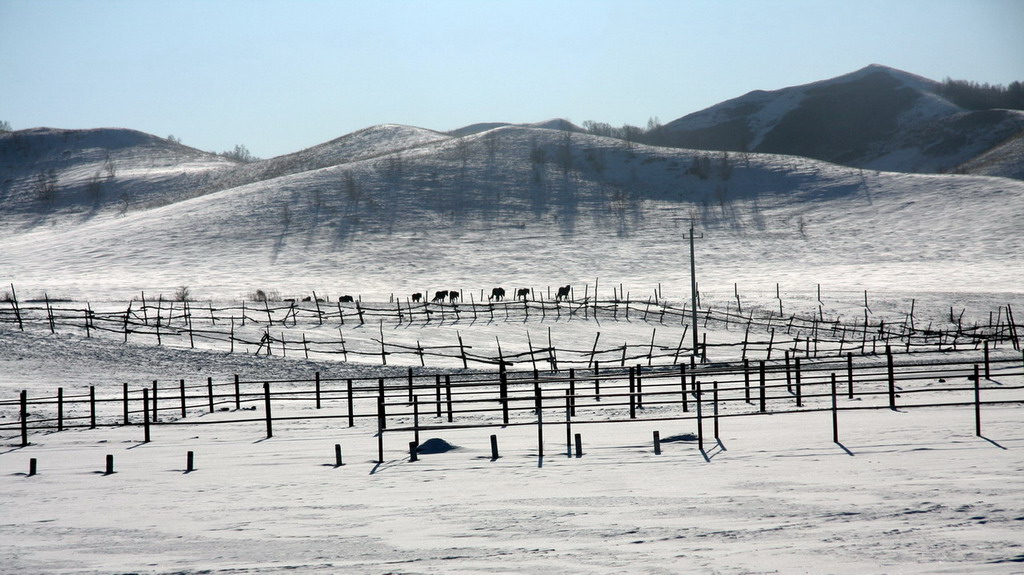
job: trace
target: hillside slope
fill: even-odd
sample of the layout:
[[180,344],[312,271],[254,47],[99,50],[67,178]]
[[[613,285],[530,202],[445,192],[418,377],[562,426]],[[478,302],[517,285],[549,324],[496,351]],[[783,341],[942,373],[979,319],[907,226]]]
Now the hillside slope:
[[930,176],[868,172],[797,157],[760,154],[722,154],[634,145],[617,140],[557,130],[506,126],[473,135],[405,146],[399,151],[255,182],[118,218],[98,219],[66,228],[46,226],[0,238],[0,249],[9,257],[2,282],[76,296],[120,292],[127,298],[141,290],[171,292],[179,285],[199,286],[205,297],[239,298],[259,288],[288,293],[365,294],[369,298],[440,288],[476,289],[491,285],[557,285],[591,281],[598,276],[623,283],[689,285],[685,240],[691,220],[704,235],[699,248],[702,285],[821,281],[843,286],[884,285],[887,277],[911,278],[921,290],[946,291],[985,275],[987,290],[1014,291],[1024,282],[1019,262],[1024,222],[1024,183],[1010,179],[965,176]]
[[118,129],[69,130],[38,128],[0,134],[0,221],[13,226],[38,223],[57,214],[69,216],[73,221],[167,204],[184,198],[207,175],[232,168],[236,162],[168,140],[133,130]]
[[[683,147],[798,155],[861,168],[916,173],[939,173],[970,170],[972,160],[1014,137],[1024,133],[1024,113],[1010,110],[967,111],[938,95],[939,83],[884,66],[872,65],[853,73],[828,80],[769,92],[757,91],[680,118],[665,125],[657,136],[665,144]],[[984,175],[1016,177],[1019,171],[1008,165],[1006,170],[990,164]]]

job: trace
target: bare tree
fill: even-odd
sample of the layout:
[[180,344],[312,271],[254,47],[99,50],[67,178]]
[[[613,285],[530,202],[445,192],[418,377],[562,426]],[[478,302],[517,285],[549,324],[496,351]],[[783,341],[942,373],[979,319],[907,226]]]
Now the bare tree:
[[57,184],[58,178],[55,170],[51,169],[48,171],[40,171],[37,175],[35,186],[36,198],[48,208],[52,208],[56,204],[58,193]]

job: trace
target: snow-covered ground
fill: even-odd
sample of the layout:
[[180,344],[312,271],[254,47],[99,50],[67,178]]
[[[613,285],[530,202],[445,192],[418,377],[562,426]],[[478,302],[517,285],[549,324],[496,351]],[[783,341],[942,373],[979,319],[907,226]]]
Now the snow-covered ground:
[[[31,434],[29,447],[6,435],[0,450],[0,571],[15,573],[625,573],[910,573],[1021,572],[1024,564],[1024,407],[1019,404],[984,408],[984,437],[976,437],[971,407],[841,412],[841,444],[833,443],[827,412],[724,419],[721,440],[704,456],[695,448],[693,420],[580,425],[585,454],[566,458],[561,427],[552,423],[543,458],[538,457],[535,427],[439,430],[427,435],[459,448],[408,462],[406,433],[388,434],[384,463],[377,463],[375,428],[363,418],[351,429],[340,419],[278,421],[270,440],[259,423],[205,425],[237,413],[191,414],[178,425],[159,425],[146,445],[137,426]],[[150,299],[188,285],[197,302],[232,307],[260,288],[287,297],[355,295],[372,304],[448,288],[478,295],[494,286],[546,288],[569,284],[608,299],[620,287],[641,301],[654,294],[679,307],[689,302],[688,217],[697,221],[696,258],[702,305],[723,309],[739,296],[747,309],[774,310],[781,299],[787,313],[862,321],[902,321],[913,307],[918,325],[945,323],[952,312],[973,325],[1010,306],[1024,315],[1024,269],[1021,260],[1024,184],[1009,179],[869,173],[797,158],[768,156],[734,157],[730,175],[704,180],[684,173],[699,152],[648,148],[573,134],[572,170],[528,161],[530,150],[545,146],[553,159],[567,136],[557,131],[508,127],[455,140],[418,132],[406,142],[391,127],[359,134],[386,146],[359,160],[330,166],[330,146],[319,147],[311,169],[121,216],[101,211],[87,220],[59,211],[18,219],[0,235],[0,297],[11,283],[21,301],[50,296],[117,310],[145,292]],[[84,336],[80,328],[0,325],[0,392],[10,401],[24,388],[33,398],[95,385],[101,396],[159,381],[260,379],[375,377],[404,372],[404,365],[256,355],[215,346],[156,345],[149,337]],[[531,317],[512,321],[456,321],[345,327],[346,337],[452,343],[456,331],[471,344],[520,346],[529,335],[567,347],[626,341],[678,343],[688,327],[631,319]],[[738,340],[742,331],[711,325],[708,342]],[[274,415],[312,415],[310,406],[291,406]],[[667,439],[662,455],[653,454],[652,431]],[[1021,385],[1020,369],[991,385]],[[497,434],[502,456],[491,462],[490,433]],[[334,444],[342,445],[346,464],[335,468]],[[185,473],[186,452],[195,452],[196,470]],[[115,456],[115,474],[103,474],[107,454]],[[135,174],[125,155],[117,173]],[[3,412],[5,424],[18,417],[8,405]],[[1003,345],[998,357],[1021,357]],[[180,181],[167,189],[189,195]],[[960,356],[980,362],[977,349]],[[32,457],[39,473],[27,477]]]

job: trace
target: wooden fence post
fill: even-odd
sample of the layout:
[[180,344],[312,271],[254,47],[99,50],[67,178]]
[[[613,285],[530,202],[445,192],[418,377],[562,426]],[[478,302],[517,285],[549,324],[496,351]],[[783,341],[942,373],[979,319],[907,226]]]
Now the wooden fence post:
[[269,382],[264,382],[263,386],[264,390],[265,415],[266,423],[266,431],[268,439],[273,437],[271,405],[271,399],[270,386]]
[[29,445],[28,439],[27,416],[28,418],[27,401],[27,390],[21,390],[19,399],[20,407],[21,444],[21,447],[25,447]]
[[847,383],[848,399],[853,399],[854,395],[853,386],[853,356],[852,352],[847,352]]
[[144,416],[143,420],[144,432],[144,443],[150,442],[150,422],[149,399],[149,389],[144,387],[143,390],[143,412]]
[[747,358],[743,358],[744,382],[744,391],[745,401],[748,405],[751,403],[750,394],[750,374],[749,361]]
[[704,439],[703,432],[702,409],[701,386],[701,381],[696,381],[694,393],[695,395],[696,415],[698,434],[698,442],[699,450],[704,454]]
[[384,463],[384,459],[383,455],[384,449],[383,439],[385,426],[384,403],[384,398],[380,395],[377,399],[377,425],[378,431],[377,435],[378,439],[378,463],[382,464]]
[[[321,409],[321,386],[320,373],[318,370],[315,374],[315,399],[316,409]],[[212,402],[211,404],[211,411],[212,409]]]
[[979,367],[976,363],[974,366],[974,400],[975,422],[975,428],[976,436],[981,437],[982,435],[980,400],[980,386]]
[[445,378],[445,392],[446,400],[447,416],[447,420],[449,423],[453,422],[453,412],[452,393],[450,375],[446,373]]
[[896,411],[895,392],[895,382],[893,358],[890,345],[887,344],[885,350],[887,361],[888,391],[889,403],[890,410]]
[[762,360],[759,363],[759,384],[760,396],[759,413],[766,413],[766,361]]
[[89,391],[90,413],[90,429],[96,429],[96,405],[95,386],[90,386]]
[[186,397],[185,380],[180,378],[180,404],[181,418],[186,418]]
[[686,368],[685,364],[681,363],[679,364],[680,370],[680,374],[681,396],[683,409],[684,413],[688,411],[688,399],[687,395],[686,374]]
[[158,400],[157,395],[158,389],[157,384],[157,380],[153,380],[152,395],[152,420],[155,424],[158,420]]
[[538,448],[538,456],[542,458],[544,454],[543,443],[543,417],[542,392],[539,388],[535,386],[535,406],[537,414],[537,426]]
[[499,364],[499,400],[501,405],[503,424],[507,426],[509,422],[509,408],[508,389],[507,372],[504,364]]
[[234,382],[235,402],[236,410],[241,410],[240,403],[240,383],[238,374],[234,374]]
[[[64,425],[63,426],[64,414],[63,387],[59,387],[57,394],[57,426],[58,432],[63,431]],[[125,408],[125,422],[127,425],[127,405]],[[125,389],[127,389],[127,383],[125,383]],[[126,399],[127,401],[127,394]]]
[[207,377],[207,387],[210,413],[214,413],[215,409],[214,393],[212,381],[212,377]]
[[353,379],[347,379],[347,403],[348,425],[350,427],[354,427],[354,408],[353,385]]
[[832,418],[833,442],[839,444],[838,427],[838,413],[837,406],[836,383],[836,377],[835,373],[831,373],[831,406]]
[[803,407],[802,400],[801,371],[801,364],[800,357],[794,357],[794,365],[796,401],[796,407]]
[[636,380],[635,367],[630,365],[629,370],[629,413],[630,419],[636,419]]
[[713,381],[713,422],[714,436],[716,440],[720,440],[719,425],[719,406],[718,397],[719,393],[717,381]]

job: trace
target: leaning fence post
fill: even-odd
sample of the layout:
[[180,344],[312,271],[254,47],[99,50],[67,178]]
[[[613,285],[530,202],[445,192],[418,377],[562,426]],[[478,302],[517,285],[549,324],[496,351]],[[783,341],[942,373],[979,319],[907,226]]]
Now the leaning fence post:
[[653,431],[653,435],[654,455],[661,455],[661,449],[660,432],[656,430]]

